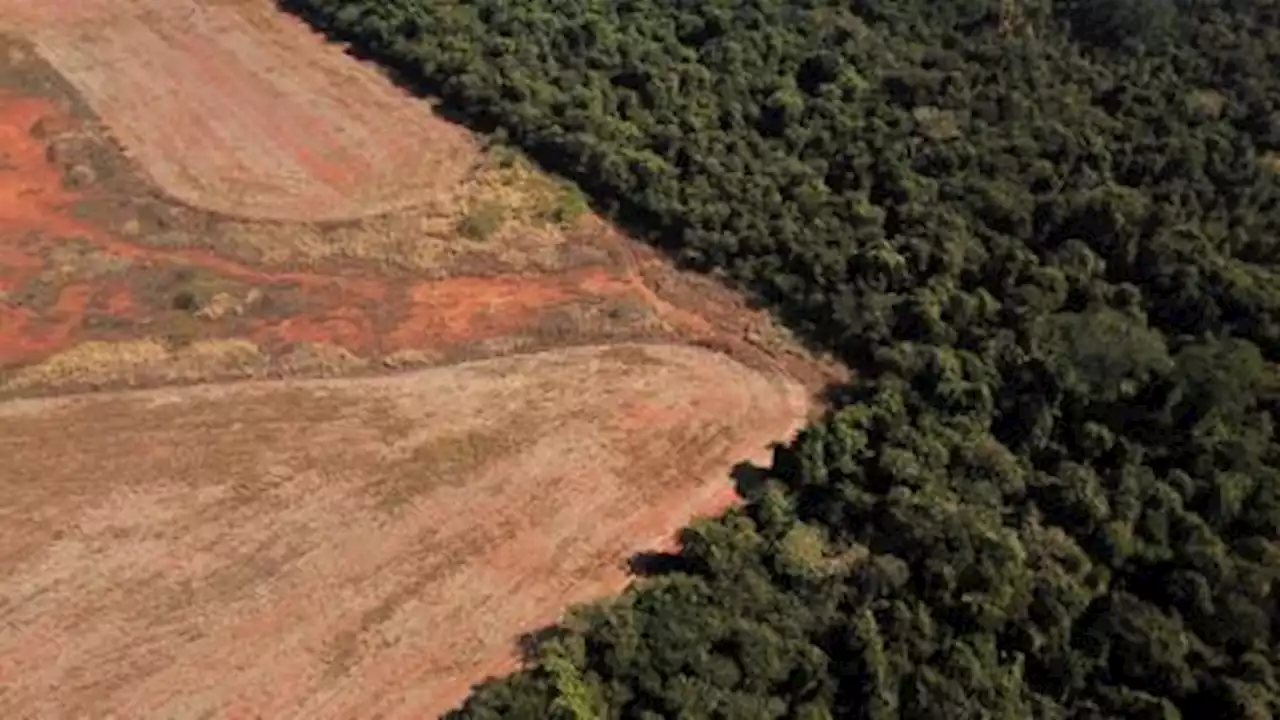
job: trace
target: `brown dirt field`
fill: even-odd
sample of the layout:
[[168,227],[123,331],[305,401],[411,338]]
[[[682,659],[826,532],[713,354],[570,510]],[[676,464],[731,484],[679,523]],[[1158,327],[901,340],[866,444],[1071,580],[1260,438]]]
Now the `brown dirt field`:
[[113,3],[0,1],[0,25],[27,33],[45,57],[84,94],[85,99],[155,184],[179,200],[196,207],[239,216],[310,221],[362,217],[412,205],[436,193],[450,194],[478,157],[474,140],[461,128],[434,116],[427,105],[404,94],[373,68],[354,61],[265,0],[222,2],[207,0],[118,0]]
[[794,383],[753,371],[715,352],[675,346],[614,345],[504,358],[375,379],[259,382],[14,401],[0,405],[0,615],[0,709],[5,717],[428,717],[450,708],[481,676],[513,667],[516,635],[553,621],[567,605],[615,592],[628,581],[622,562],[634,552],[666,543],[671,530],[732,500],[727,467],[791,432],[807,410],[807,392]]

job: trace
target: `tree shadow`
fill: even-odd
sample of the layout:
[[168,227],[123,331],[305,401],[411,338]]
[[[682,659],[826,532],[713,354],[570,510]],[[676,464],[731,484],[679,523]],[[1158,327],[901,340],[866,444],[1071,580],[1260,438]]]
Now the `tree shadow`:
[[821,401],[826,407],[831,407],[835,408],[842,407],[858,402],[861,398],[858,390],[848,384],[837,384],[833,383],[824,387],[820,395]]
[[568,635],[568,631],[559,625],[550,625],[521,634],[516,642],[519,657],[522,664],[529,664],[538,661],[538,649],[546,643]]
[[679,572],[685,570],[687,565],[681,554],[657,551],[644,551],[632,555],[626,562],[628,571],[633,575],[643,578],[652,578]]
[[[770,476],[769,467],[762,467],[748,461],[741,461],[734,465],[730,473],[730,477],[734,483],[738,495],[750,502],[762,492]],[[773,447],[777,447],[776,442]]]

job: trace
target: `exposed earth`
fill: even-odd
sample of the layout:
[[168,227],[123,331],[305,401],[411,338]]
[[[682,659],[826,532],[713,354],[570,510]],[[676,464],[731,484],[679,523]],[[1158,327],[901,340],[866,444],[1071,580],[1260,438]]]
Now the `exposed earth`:
[[666,525],[725,507],[732,486],[707,480],[790,432],[808,404],[802,387],[757,373],[720,354],[688,347],[618,345],[550,351],[370,379],[250,382],[0,403],[0,449],[9,475],[0,488],[0,604],[6,621],[0,628],[0,705],[6,717],[367,717],[420,718],[446,710],[477,680],[512,656],[513,630],[549,624],[569,604],[600,596],[624,581],[627,556],[664,541]]
[[585,210],[581,198],[513,153],[485,145],[264,1],[0,2],[0,200],[0,564],[0,708],[6,717],[369,717],[421,717],[454,706],[472,683],[512,666],[519,636],[555,620],[566,605],[612,593],[629,581],[622,564],[631,553],[663,545],[691,518],[733,502],[729,467],[787,436],[810,410],[809,395],[840,374],[832,364],[813,358],[733,293],[709,280],[686,275]]
[[337,46],[319,46],[304,25],[265,2],[213,2],[194,0],[129,0],[108,3],[76,2],[24,3],[13,17],[46,60],[75,87],[152,180],[182,202],[201,208],[252,217],[310,221],[354,218],[417,204],[422,196],[449,192],[461,182],[475,158],[474,140],[462,129],[437,118],[371,68],[351,61]]

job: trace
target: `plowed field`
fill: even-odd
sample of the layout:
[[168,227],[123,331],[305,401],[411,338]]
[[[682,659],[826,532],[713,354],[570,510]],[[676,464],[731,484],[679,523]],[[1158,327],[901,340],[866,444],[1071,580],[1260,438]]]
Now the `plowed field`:
[[619,589],[628,555],[660,542],[695,513],[717,510],[733,497],[724,468],[788,433],[807,408],[803,389],[756,373],[718,354],[689,348],[619,345],[491,360],[379,379],[251,383],[0,403],[0,457],[6,458],[0,488],[0,679],[0,714],[6,717],[429,717],[454,705],[473,681],[513,663],[515,635],[555,619],[562,607]]
[[302,23],[274,9],[270,1],[128,0],[110,3],[0,1],[0,25],[10,23],[27,30],[42,54],[76,87],[154,183],[176,198],[196,207],[242,216],[309,221],[358,217],[408,206],[458,185],[475,157],[473,141],[463,130],[434,116],[426,104],[405,95],[375,70],[318,41]]

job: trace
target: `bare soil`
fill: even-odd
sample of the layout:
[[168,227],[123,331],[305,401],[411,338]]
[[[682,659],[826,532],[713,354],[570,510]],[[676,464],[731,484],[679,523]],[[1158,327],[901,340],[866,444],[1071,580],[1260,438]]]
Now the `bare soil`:
[[563,213],[576,198],[519,160],[491,152],[262,0],[0,0],[0,59],[0,619],[0,713],[7,717],[423,717],[454,705],[474,681],[512,668],[518,634],[555,620],[566,605],[613,592],[628,580],[620,561],[636,550],[665,546],[690,517],[734,503],[729,466],[790,432],[809,407],[809,392],[842,375],[837,365],[808,355],[762,313],[714,281],[686,275],[590,214]]
[[127,0],[96,9],[75,3],[2,0],[0,15],[29,34],[43,57],[72,82],[154,183],[186,204],[234,215],[307,221],[358,217],[408,206],[436,192],[452,192],[476,158],[474,140],[463,129],[434,116],[424,104],[405,95],[373,68],[353,61],[338,48],[318,42],[304,24],[276,10],[269,1]]
[[614,592],[628,581],[623,563],[632,553],[659,545],[694,515],[720,510],[734,496],[723,469],[791,432],[808,408],[801,386],[751,370],[719,354],[687,347],[614,345],[518,356],[374,379],[256,382],[0,403],[0,616],[0,713],[7,717],[429,717],[457,703],[474,680],[513,666],[515,635],[553,621],[565,606]]

